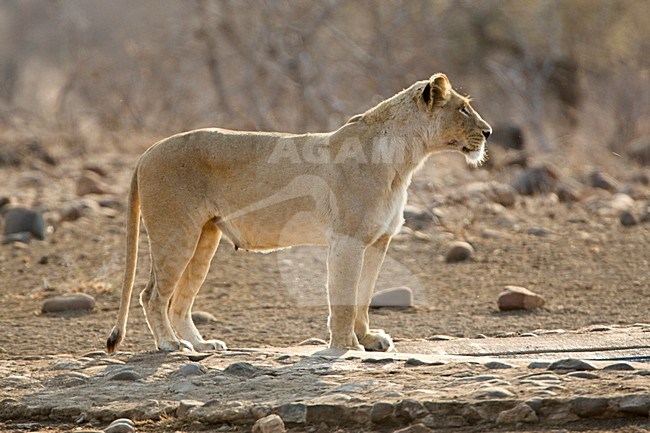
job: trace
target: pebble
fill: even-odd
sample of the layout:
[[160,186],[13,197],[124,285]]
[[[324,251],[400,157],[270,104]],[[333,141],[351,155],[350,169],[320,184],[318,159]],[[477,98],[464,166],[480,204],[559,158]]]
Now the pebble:
[[463,261],[468,259],[474,254],[474,249],[469,243],[461,241],[456,241],[449,244],[445,255],[445,259],[447,263],[451,263]]
[[90,194],[97,194],[101,195],[110,193],[108,186],[103,182],[98,174],[91,171],[85,171],[80,177],[77,181],[76,190],[77,196],[81,197]]
[[581,371],[596,370],[596,367],[589,363],[585,361],[579,359],[567,358],[568,359],[563,359],[553,362],[548,368],[548,370],[560,370]]
[[272,414],[257,420],[253,426],[252,433],[283,433],[286,431],[284,423],[282,419],[276,414]]
[[303,341],[297,344],[299,345],[297,346],[319,345],[327,345],[327,343],[325,340],[317,338],[309,338]]
[[498,307],[500,311],[523,310],[527,310],[541,307],[546,303],[543,297],[523,287],[515,286],[506,286],[506,290],[498,295],[497,302]]
[[8,210],[4,216],[4,234],[7,236],[24,232],[30,233],[35,239],[44,240],[46,236],[46,228],[42,212],[36,210],[32,210],[20,207],[16,207]]
[[189,413],[192,408],[203,406],[204,402],[196,400],[180,400],[176,413],[176,417],[182,418]]
[[528,168],[522,171],[512,184],[513,188],[520,194],[525,195],[530,195],[549,192],[553,190],[559,177],[556,169],[549,164],[546,164]]
[[513,408],[499,413],[496,421],[497,425],[510,425],[522,423],[535,423],[539,421],[536,412],[527,404],[522,402]]
[[413,306],[413,293],[411,289],[407,287],[396,287],[377,292],[371,297],[370,307],[374,308],[387,307],[400,307],[404,308]]
[[634,371],[635,367],[628,363],[624,362],[620,362],[616,363],[610,364],[604,367],[603,370],[618,371]]
[[136,381],[142,379],[142,376],[136,372],[131,370],[123,370],[109,376],[107,380],[112,381]]
[[582,199],[582,194],[579,188],[571,184],[563,183],[557,187],[556,192],[558,199],[561,203],[568,203],[577,202]]
[[284,422],[289,423],[302,424],[306,422],[307,412],[307,408],[305,404],[301,403],[288,403],[281,406],[278,411],[280,416]]
[[505,207],[509,207],[513,206],[516,202],[517,198],[517,192],[511,185],[503,183],[499,183],[493,185],[492,189],[495,197],[494,200],[498,203]]
[[203,375],[207,372],[207,368],[199,363],[193,362],[191,363],[185,364],[178,368],[172,375],[178,377],[187,377],[192,376]]
[[423,360],[416,358],[410,358],[405,361],[405,366],[436,366],[445,365],[445,362],[441,361],[429,361]]
[[373,404],[372,408],[370,412],[370,420],[374,423],[380,424],[392,420],[395,409],[394,405],[389,402],[378,402]]
[[631,396],[623,397],[619,403],[619,408],[622,412],[645,416],[650,416],[650,394],[646,394],[642,395],[635,395]]
[[59,211],[59,222],[72,222],[80,219],[83,215],[86,207],[82,204],[72,204],[65,207]]
[[92,296],[82,293],[71,293],[53,297],[45,300],[42,305],[41,309],[42,313],[55,313],[77,311],[90,311],[95,309],[95,301]]
[[196,325],[200,325],[205,324],[216,321],[216,320],[215,316],[208,312],[200,311],[194,311],[191,315],[193,321]]
[[515,366],[511,364],[505,362],[495,361],[491,361],[483,364],[485,368],[492,369],[507,369],[514,368]]
[[429,428],[422,423],[418,423],[398,430],[396,430],[392,433],[433,433],[434,431]]
[[609,399],[602,397],[595,398],[589,397],[579,397],[572,400],[571,404],[573,413],[581,417],[591,417],[603,414],[609,405]]
[[224,369],[222,373],[237,376],[250,378],[267,370],[265,369],[251,364],[246,362],[236,362],[231,364]]
[[368,358],[362,359],[362,363],[379,364],[385,364],[394,362],[397,360],[394,358],[387,357],[384,357],[380,358]]
[[528,234],[539,237],[544,237],[549,236],[553,234],[553,231],[550,230],[543,227],[529,227],[524,230],[524,231],[527,235]]
[[435,335],[434,335],[427,337],[427,340],[432,341],[447,341],[455,339],[455,337],[447,335],[437,334]]
[[104,430],[104,433],[132,433],[136,431],[134,427],[129,424],[125,423],[114,423],[110,425]]
[[576,372],[572,372],[567,374],[567,376],[572,377],[574,377],[582,379],[596,379],[600,377],[596,374],[582,371],[578,371]]
[[403,215],[405,221],[404,225],[412,229],[412,230],[419,231],[425,229],[430,226],[437,223],[437,218],[433,213],[424,211],[424,210],[417,207],[409,204],[404,208]]
[[604,189],[613,192],[617,190],[619,186],[619,182],[608,174],[597,169],[592,171],[589,175],[588,179],[590,186],[595,188]]
[[477,398],[484,398],[493,399],[510,398],[515,397],[515,394],[511,391],[507,389],[498,387],[493,387],[491,388],[487,388],[478,392],[476,395]]
[[628,227],[633,226],[638,224],[637,220],[631,212],[627,211],[623,211],[620,215],[619,219],[621,224],[625,227]]

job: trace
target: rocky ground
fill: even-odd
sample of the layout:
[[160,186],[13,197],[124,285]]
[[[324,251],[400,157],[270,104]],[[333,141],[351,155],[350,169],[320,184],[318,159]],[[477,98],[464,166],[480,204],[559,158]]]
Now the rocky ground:
[[[610,370],[607,363],[594,363],[597,370],[582,377],[530,366],[532,359],[508,361],[514,368],[497,369],[484,365],[486,361],[444,359],[444,364],[413,366],[398,357],[388,362],[368,362],[348,356],[329,358],[283,353],[276,348],[295,345],[309,337],[326,338],[325,261],[323,248],[302,247],[262,256],[234,250],[226,241],[220,247],[194,309],[205,312],[200,328],[208,337],[223,339],[231,348],[248,348],[193,361],[185,354],[151,353],[152,341],[134,295],[127,338],[119,355],[111,358],[100,352],[116,316],[123,263],[124,200],[136,154],[124,153],[87,156],[59,154],[56,165],[33,158],[18,167],[0,167],[0,201],[5,229],[10,210],[19,207],[37,212],[31,241],[22,233],[0,245],[0,369],[0,431],[104,429],[118,416],[135,420],[138,431],[250,430],[256,419],[277,412],[291,431],[392,431],[400,428],[473,431],[586,430],[637,432],[647,430],[648,359],[629,363],[633,370]],[[378,284],[378,290],[407,285],[413,298],[411,307],[373,309],[372,324],[386,330],[402,343],[442,334],[457,338],[508,337],[597,326],[626,327],[646,338],[650,301],[650,262],[649,169],[624,163],[593,167],[524,161],[520,154],[504,153],[488,169],[468,170],[458,155],[437,156],[414,178],[403,232],[393,241]],[[530,310],[500,311],[495,299],[509,285],[525,287],[544,298],[544,305]],[[90,296],[79,301],[76,311],[59,311],[46,302],[54,296],[81,293]],[[143,287],[148,273],[146,235],[143,231],[136,289]],[[453,241],[469,243],[470,253],[449,257]],[[494,387],[508,392],[490,394]]]

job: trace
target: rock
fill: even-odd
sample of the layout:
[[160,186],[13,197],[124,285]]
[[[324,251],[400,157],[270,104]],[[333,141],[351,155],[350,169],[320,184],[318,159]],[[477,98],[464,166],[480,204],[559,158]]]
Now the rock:
[[262,373],[266,371],[267,369],[257,366],[251,364],[246,362],[236,362],[226,367],[223,371],[226,374],[237,376],[250,378],[254,376]]
[[112,422],[104,431],[106,433],[130,433],[135,432],[135,424],[129,419],[125,418],[121,418]]
[[403,215],[405,221],[404,225],[412,229],[412,230],[419,231],[437,223],[437,217],[431,212],[427,212],[424,210],[409,204],[404,208]]
[[196,400],[181,400],[177,409],[176,414],[177,417],[182,418],[188,414],[191,409],[202,406],[204,403],[200,401]]
[[628,363],[624,362],[617,362],[619,363],[614,363],[606,366],[602,369],[604,370],[615,371],[632,371],[636,370],[635,367]]
[[411,289],[407,287],[396,287],[377,292],[372,296],[370,306],[371,308],[392,307],[400,307],[404,308],[413,306],[413,294]]
[[540,308],[546,303],[543,297],[523,287],[515,286],[506,286],[506,290],[498,295],[497,302],[498,307],[500,311],[527,310],[536,308]]
[[428,411],[421,403],[416,400],[407,398],[398,403],[396,407],[396,412],[398,416],[407,420],[408,421],[412,421],[416,419],[421,418],[427,415]]
[[283,420],[277,414],[272,414],[257,420],[253,426],[252,433],[283,433],[286,431],[285,426]]
[[595,398],[593,397],[579,397],[572,400],[571,404],[572,408],[572,412],[581,417],[585,418],[598,416],[603,414],[608,407],[610,399],[602,397]]
[[588,179],[589,185],[595,188],[604,189],[609,191],[614,192],[618,189],[620,185],[618,181],[609,175],[596,169],[589,174]]
[[627,413],[638,415],[646,416],[650,416],[650,394],[643,394],[641,395],[635,395],[623,397],[620,401],[618,406],[620,411]]
[[582,371],[575,371],[577,372],[572,372],[567,374],[568,377],[573,377],[583,379],[596,379],[600,377],[596,374]]
[[30,210],[25,208],[17,207],[7,210],[4,216],[4,234],[8,236],[9,235],[25,232],[29,233],[39,240],[44,240],[46,235],[46,229],[42,213],[36,210]]
[[634,199],[628,195],[623,193],[616,193],[613,197],[610,203],[610,208],[620,211],[626,211],[634,207],[635,203]]
[[636,219],[632,213],[628,211],[623,211],[620,215],[619,219],[621,224],[626,227],[634,226],[634,225],[638,224],[637,220]]
[[497,425],[513,425],[523,423],[535,423],[539,421],[536,413],[527,403],[521,403],[511,409],[506,410],[499,413],[496,421]]
[[123,370],[109,376],[107,380],[112,381],[136,381],[142,379],[142,376],[136,372],[132,370]]
[[460,241],[456,241],[449,244],[445,255],[445,259],[447,263],[460,262],[469,259],[472,255],[474,251],[473,247],[469,243]]
[[650,165],[650,137],[641,137],[631,142],[627,147],[627,154],[636,162],[643,165]]
[[583,195],[578,187],[572,183],[563,182],[562,184],[558,185],[555,192],[557,196],[559,201],[563,203],[568,203],[577,202],[581,200]]
[[505,362],[495,361],[490,361],[483,364],[485,368],[492,369],[507,369],[514,368],[514,365]]
[[10,204],[11,202],[10,198],[6,197],[0,197],[0,210],[1,210],[6,206]]
[[194,311],[191,315],[193,321],[196,325],[200,325],[205,324],[216,321],[216,320],[215,316],[208,312],[200,311]]
[[377,364],[385,364],[395,362],[396,360],[395,358],[387,357],[380,357],[376,358],[366,358],[362,359],[362,363]]
[[554,190],[556,183],[560,176],[555,168],[549,164],[543,164],[528,168],[522,171],[512,184],[513,188],[520,194],[525,195],[534,195],[534,194],[550,192]]
[[445,365],[445,362],[441,361],[429,361],[423,360],[416,358],[408,358],[405,362],[405,366],[409,366],[413,367],[420,366],[436,366]]
[[72,222],[77,220],[81,218],[84,214],[85,206],[81,204],[72,204],[67,206],[59,211],[59,222]]
[[108,173],[105,169],[98,164],[94,163],[87,163],[83,165],[83,170],[93,172],[102,177],[106,177]]
[[398,430],[396,430],[392,433],[433,433],[434,431],[427,427],[423,424],[422,423],[418,423]]
[[319,345],[327,345],[327,341],[317,338],[309,338],[303,341],[297,344],[299,345],[297,346]]
[[286,423],[297,424],[303,424],[306,422],[307,412],[307,408],[305,404],[301,403],[288,403],[281,406],[278,410],[280,416]]
[[478,392],[476,395],[477,398],[497,399],[512,398],[516,395],[511,391],[507,389],[498,387],[492,387],[490,388],[486,388]]
[[80,311],[90,311],[95,309],[95,301],[92,296],[82,293],[71,293],[53,297],[45,300],[42,305],[41,309],[42,313],[54,313]]
[[432,341],[447,341],[455,339],[455,337],[447,335],[436,334],[428,337],[427,336],[427,340]]
[[535,236],[541,237],[545,237],[553,234],[553,231],[550,230],[543,227],[537,227],[531,226],[533,227],[528,227],[523,231],[526,233]]
[[373,423],[380,424],[392,421],[395,409],[394,404],[387,402],[378,402],[373,405],[370,414],[370,419]]
[[578,359],[571,358],[567,358],[556,361],[549,365],[548,370],[557,370],[580,371],[587,371],[596,370],[596,367],[589,363],[585,361]]
[[9,244],[16,243],[29,244],[32,239],[32,234],[28,232],[20,232],[9,235],[7,235],[2,239],[2,244]]
[[528,368],[533,369],[547,369],[551,364],[551,362],[547,361],[533,361],[528,364]]
[[110,193],[109,186],[105,185],[101,178],[97,173],[90,171],[85,171],[77,181],[76,190],[77,196],[81,197],[90,194],[97,194],[101,195]]
[[503,183],[493,184],[494,201],[500,204],[505,207],[511,207],[516,203],[517,199],[517,191],[511,185]]
[[199,363],[194,362],[185,364],[178,368],[172,375],[176,377],[185,377],[203,375],[207,372],[207,368]]

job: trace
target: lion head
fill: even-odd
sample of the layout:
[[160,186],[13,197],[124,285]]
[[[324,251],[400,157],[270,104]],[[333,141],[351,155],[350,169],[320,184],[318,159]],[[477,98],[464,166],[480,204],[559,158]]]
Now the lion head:
[[462,96],[452,88],[446,76],[442,72],[432,76],[429,81],[417,87],[415,96],[420,107],[430,118],[434,125],[436,130],[435,138],[431,144],[438,150],[442,148],[459,151],[464,154],[468,163],[475,166],[483,162],[486,157],[486,140],[490,136],[492,129],[471,106],[469,97]]

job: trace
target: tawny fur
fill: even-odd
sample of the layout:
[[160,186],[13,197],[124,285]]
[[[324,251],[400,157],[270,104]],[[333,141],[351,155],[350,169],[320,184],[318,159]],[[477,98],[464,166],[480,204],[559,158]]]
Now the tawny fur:
[[107,341],[107,352],[114,352],[124,337],[136,265],[140,213],[148,233],[152,262],[151,277],[140,299],[157,348],[164,350],[220,350],[226,347],[220,340],[204,340],[192,322],[191,308],[222,235],[240,249],[266,251],[306,244],[328,244],[328,280],[330,347],[335,349],[390,350],[393,343],[389,335],[369,328],[368,307],[379,271],[391,238],[401,228],[408,187],[413,173],[432,152],[450,150],[464,152],[469,164],[479,164],[485,156],[485,141],[492,128],[470,107],[469,100],[453,90],[444,74],[436,74],[428,80],[418,82],[364,113],[353,117],[335,132],[314,134],[294,134],[201,129],[172,136],[157,143],[145,152],[138,162],[132,180],[128,203],[126,268],[117,323]]

